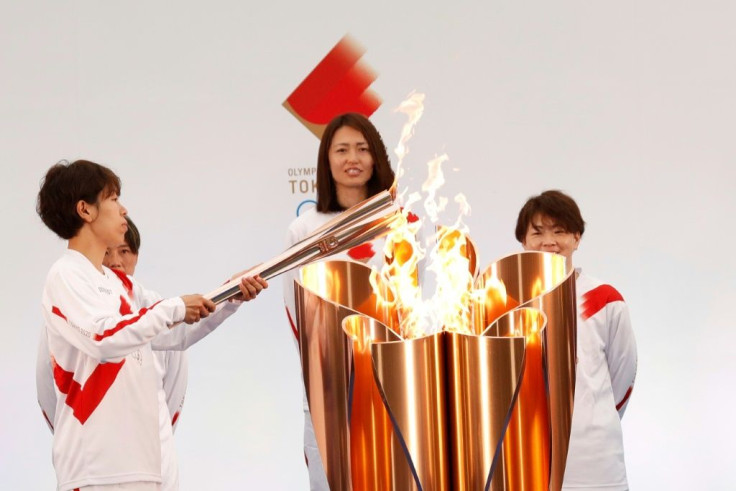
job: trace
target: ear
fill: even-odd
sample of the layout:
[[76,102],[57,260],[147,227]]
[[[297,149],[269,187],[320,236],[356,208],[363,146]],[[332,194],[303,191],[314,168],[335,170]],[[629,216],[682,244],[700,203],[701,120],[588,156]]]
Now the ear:
[[91,223],[95,219],[97,214],[97,210],[95,206],[83,200],[79,200],[76,206],[76,210],[81,219],[86,223]]
[[577,250],[578,246],[579,246],[581,238],[581,234],[579,233],[574,233],[574,236],[575,246],[574,250]]

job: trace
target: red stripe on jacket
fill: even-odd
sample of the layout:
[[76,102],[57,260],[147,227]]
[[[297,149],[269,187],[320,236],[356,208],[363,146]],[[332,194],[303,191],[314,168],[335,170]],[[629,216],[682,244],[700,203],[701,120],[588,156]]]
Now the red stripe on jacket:
[[121,270],[111,269],[111,270],[121,281],[125,289],[129,296],[132,296],[133,286],[132,282],[125,272]]
[[54,306],[52,306],[52,313],[60,317],[66,321],[68,321],[67,320],[66,316],[62,313],[58,307]]
[[80,423],[84,424],[98,406],[115,380],[126,359],[116,363],[104,363],[98,364],[83,386],[73,379],[74,373],[64,370],[52,356],[53,372],[55,383],[60,392],[66,395],[66,404],[73,409],[73,413]]
[[613,287],[611,285],[603,284],[587,292],[582,296],[583,300],[581,307],[582,312],[581,315],[583,319],[588,319],[604,308],[607,304],[618,301],[624,301],[622,295]]
[[100,341],[105,338],[111,336],[115,334],[124,328],[135,323],[140,320],[143,316],[161,302],[161,301],[154,303],[150,308],[143,308],[139,310],[138,315],[129,319],[120,322],[114,327],[105,331],[101,334],[95,334],[93,339],[96,341]]
[[43,409],[42,412],[43,416],[53,432],[54,428],[54,427],[47,414]]
[[[92,340],[99,341],[105,338],[113,335],[122,329],[137,322],[140,318],[162,301],[158,301],[149,307],[140,309],[137,316],[120,322],[114,327],[105,331],[101,334],[95,334]],[[121,305],[119,309],[120,314],[125,315],[131,314],[132,311],[129,303],[121,295]],[[60,317],[68,322],[67,317],[62,313],[58,307],[52,305],[52,313]]]
[[625,394],[623,398],[616,406],[616,411],[620,410],[629,398],[633,390],[633,386],[630,386]]
[[131,306],[123,296],[121,294],[120,298],[121,304],[119,309],[119,313],[122,315],[129,315],[133,313],[132,310]]

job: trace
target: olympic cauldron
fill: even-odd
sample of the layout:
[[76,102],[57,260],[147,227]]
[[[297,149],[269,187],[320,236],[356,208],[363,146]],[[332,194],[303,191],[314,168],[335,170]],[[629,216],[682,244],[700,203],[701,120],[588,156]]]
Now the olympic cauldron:
[[400,336],[400,313],[389,299],[395,294],[381,276],[371,285],[371,270],[362,264],[339,260],[309,264],[301,269],[295,290],[303,379],[321,458],[331,490],[560,490],[568,449],[575,383],[576,329],[575,277],[562,256],[539,252],[523,252],[501,258],[475,277],[476,287],[498,279],[505,285],[507,296],[502,308],[487,305],[480,299],[473,303],[470,331],[465,333],[439,329],[435,333],[411,339]]

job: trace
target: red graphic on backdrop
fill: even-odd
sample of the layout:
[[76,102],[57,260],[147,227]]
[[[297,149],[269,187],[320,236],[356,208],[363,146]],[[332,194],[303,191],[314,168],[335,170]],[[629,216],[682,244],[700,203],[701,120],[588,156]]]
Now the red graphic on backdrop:
[[283,106],[320,139],[326,125],[334,117],[345,112],[355,112],[368,116],[372,115],[381,104],[381,98],[369,87],[378,75],[360,59],[366,51],[347,34],[330,51],[284,102]]

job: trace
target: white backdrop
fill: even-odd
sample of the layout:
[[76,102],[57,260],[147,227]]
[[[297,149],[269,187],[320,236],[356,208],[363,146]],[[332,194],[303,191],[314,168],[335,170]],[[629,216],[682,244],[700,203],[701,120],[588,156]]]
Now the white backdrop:
[[[391,111],[412,89],[427,93],[426,110],[411,146],[409,183],[416,189],[425,174],[424,163],[437,153],[449,153],[447,197],[463,190],[474,209],[468,223],[484,264],[519,248],[512,235],[517,211],[529,195],[559,187],[576,198],[589,225],[575,263],[619,288],[629,304],[639,346],[639,376],[623,426],[629,477],[633,489],[734,489],[735,432],[732,420],[735,333],[731,303],[736,295],[736,265],[728,248],[734,244],[736,69],[734,62],[736,4],[725,0],[575,1],[402,3],[189,1],[171,2],[108,1],[22,2],[0,1],[0,202],[8,220],[3,227],[1,305],[5,323],[0,351],[0,486],[4,489],[51,489],[55,482],[50,456],[51,437],[35,401],[34,367],[40,320],[39,298],[46,271],[66,245],[45,229],[33,210],[39,181],[47,168],[61,158],[94,160],[112,167],[124,180],[122,199],[143,233],[138,279],[168,296],[211,289],[229,274],[281,252],[285,229],[305,195],[290,193],[289,169],[314,166],[318,142],[280,104],[347,31],[367,49],[364,60],[380,74],[373,87],[385,101],[373,118],[391,149],[396,145],[404,117]],[[301,396],[298,360],[281,304],[281,282],[275,281],[270,289],[209,338],[190,350],[190,385],[177,436],[182,489],[307,489],[301,447]]]

